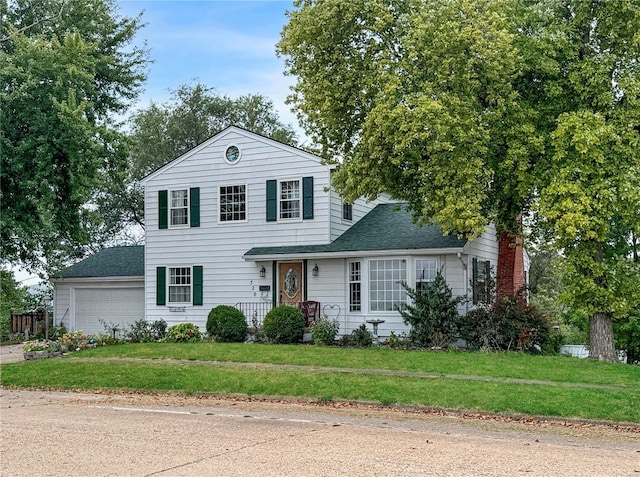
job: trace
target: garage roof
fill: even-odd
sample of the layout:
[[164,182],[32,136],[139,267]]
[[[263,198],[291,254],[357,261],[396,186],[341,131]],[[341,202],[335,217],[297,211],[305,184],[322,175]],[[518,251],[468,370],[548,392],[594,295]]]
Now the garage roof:
[[144,276],[144,246],[119,246],[101,250],[95,254],[88,257],[72,266],[65,269],[52,278],[108,277],[123,277]]

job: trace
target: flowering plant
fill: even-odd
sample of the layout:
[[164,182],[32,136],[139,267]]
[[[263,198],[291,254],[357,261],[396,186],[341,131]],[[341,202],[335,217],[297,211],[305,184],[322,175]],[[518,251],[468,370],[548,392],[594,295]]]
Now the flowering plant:
[[23,351],[27,352],[28,351],[48,351],[55,352],[60,350],[60,343],[53,341],[47,341],[34,340],[23,343]]

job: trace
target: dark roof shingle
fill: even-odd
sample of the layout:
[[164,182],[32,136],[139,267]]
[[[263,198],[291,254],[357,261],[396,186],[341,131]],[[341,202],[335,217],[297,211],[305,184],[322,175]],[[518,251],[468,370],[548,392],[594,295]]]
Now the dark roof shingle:
[[343,234],[331,243],[322,245],[310,245],[263,247],[254,247],[245,254],[246,256],[280,254],[343,252],[358,251],[401,250],[425,249],[462,248],[468,240],[451,235],[445,236],[436,225],[431,225],[420,227],[413,222],[412,217],[405,204],[392,204],[379,204]]
[[90,256],[58,273],[54,278],[73,278],[96,277],[144,277],[144,246],[119,246],[101,250],[95,254]]

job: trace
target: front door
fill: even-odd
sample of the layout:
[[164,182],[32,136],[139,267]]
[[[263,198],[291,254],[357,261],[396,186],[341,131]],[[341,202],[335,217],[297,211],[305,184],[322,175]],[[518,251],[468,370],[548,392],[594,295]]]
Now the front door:
[[279,297],[280,304],[289,304],[294,305],[302,301],[302,294],[303,286],[302,282],[303,278],[302,271],[302,262],[278,263]]

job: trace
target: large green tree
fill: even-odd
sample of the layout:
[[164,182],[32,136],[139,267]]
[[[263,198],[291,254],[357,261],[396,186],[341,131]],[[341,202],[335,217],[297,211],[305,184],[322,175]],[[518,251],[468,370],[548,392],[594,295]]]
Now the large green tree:
[[172,97],[168,102],[161,104],[153,103],[134,114],[131,120],[131,151],[124,187],[121,181],[116,181],[111,188],[107,188],[97,199],[98,211],[107,227],[117,231],[135,224],[144,228],[144,214],[143,191],[139,180],[198,145],[229,125],[236,125],[290,145],[296,145],[296,135],[292,127],[281,122],[271,101],[262,95],[249,95],[232,98],[216,94],[214,89],[200,83],[182,85],[172,92]]
[[640,265],[632,250],[640,231],[640,7],[636,1],[625,0],[560,2],[549,0],[545,2],[524,2],[529,7],[522,39],[523,51],[535,44],[539,51],[527,65],[531,88],[520,87],[522,96],[533,104],[545,129],[547,141],[545,159],[536,170],[538,226],[565,256],[566,267],[564,296],[572,308],[589,316],[591,358],[616,360],[611,320],[622,318],[640,302]]
[[289,100],[297,111],[306,132],[320,144],[327,158],[344,158],[341,167],[335,177],[335,185],[351,199],[361,196],[372,198],[384,191],[407,201],[419,220],[434,219],[444,231],[475,236],[482,232],[490,220],[498,218],[500,229],[517,230],[516,218],[526,201],[523,197],[528,190],[530,156],[539,150],[539,143],[517,98],[512,82],[519,72],[509,17],[509,2],[492,0],[429,1],[417,0],[297,1],[298,9],[290,13],[290,21],[284,28],[278,50],[284,56],[288,74],[298,77]]
[[[358,196],[372,197],[384,191],[407,201],[419,221],[435,220],[444,231],[475,236],[493,219],[501,233],[519,234],[518,215],[536,205],[538,225],[558,248],[565,250],[572,287],[585,293],[573,295],[590,312],[592,324],[606,322],[591,333],[592,356],[614,359],[609,318],[633,305],[635,293],[622,300],[625,291],[635,286],[638,270],[634,263],[606,252],[614,222],[627,226],[638,223],[638,87],[640,13],[636,0],[354,0],[298,0],[277,49],[284,56],[287,72],[297,78],[290,100],[308,134],[320,144],[327,159],[343,158],[334,185],[352,199]],[[598,270],[611,266],[612,274],[608,279]]]
[[119,16],[115,0],[57,0],[39,1],[16,0],[2,3],[0,64],[3,86],[0,92],[1,189],[0,237],[3,262],[34,270],[55,266],[88,243],[91,236],[87,231],[93,216],[86,206],[102,186],[104,177],[116,177],[126,158],[125,140],[113,122],[114,115],[123,113],[139,92],[145,77],[146,51],[128,44],[141,26],[140,19]]

